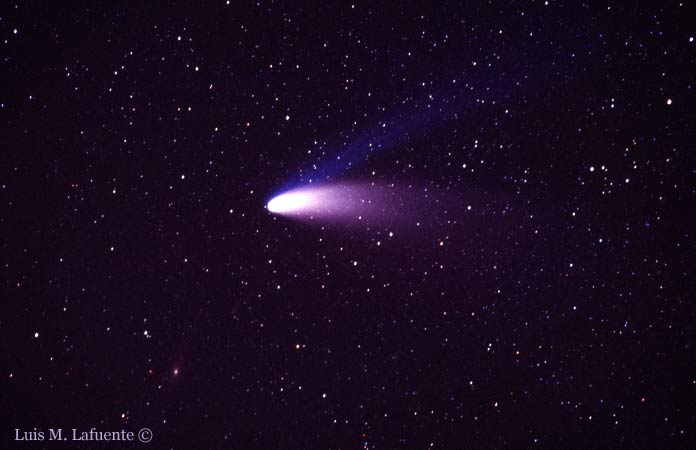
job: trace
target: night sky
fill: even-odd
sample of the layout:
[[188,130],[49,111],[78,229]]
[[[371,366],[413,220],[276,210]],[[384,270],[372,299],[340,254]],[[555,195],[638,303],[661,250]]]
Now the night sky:
[[[692,229],[696,139],[696,22],[682,3],[546,2],[242,2],[218,0],[202,2],[4,2],[0,12],[1,83],[0,94],[1,303],[0,312],[0,422],[3,448],[300,449],[696,449],[696,275]],[[292,217],[268,211],[267,202],[290,189],[359,184],[372,214]],[[152,431],[152,442],[16,442],[15,432],[59,429]],[[335,208],[357,200],[332,196]]]

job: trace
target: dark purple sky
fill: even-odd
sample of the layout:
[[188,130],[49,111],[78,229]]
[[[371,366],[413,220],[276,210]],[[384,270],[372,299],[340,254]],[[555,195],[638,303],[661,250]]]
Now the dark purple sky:
[[[126,446],[155,449],[425,449],[693,448],[696,432],[696,386],[693,217],[694,193],[696,27],[686,6],[670,1],[627,7],[611,2],[435,2],[215,2],[7,2],[1,7],[0,170],[1,211],[0,408],[2,448],[67,448],[69,444],[15,442],[15,429],[153,430],[153,442]],[[264,207],[274,194],[327,176],[336,181],[399,186],[388,208],[402,224],[318,224],[271,215]],[[73,443],[84,448],[123,448],[123,443]]]

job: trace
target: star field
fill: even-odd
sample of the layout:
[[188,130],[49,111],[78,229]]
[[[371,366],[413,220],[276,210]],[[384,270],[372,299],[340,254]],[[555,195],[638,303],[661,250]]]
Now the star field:
[[[152,442],[127,444],[157,449],[218,449],[693,448],[696,437],[696,385],[693,221],[696,30],[688,3],[654,2],[634,5],[550,1],[449,3],[315,2],[215,2],[146,2],[6,3],[0,10],[0,47],[2,54],[0,185],[1,227],[0,391],[2,448],[56,448],[62,443],[15,442],[15,429],[152,430]],[[299,220],[270,213],[266,204],[281,192],[325,183],[353,183],[382,192],[377,222],[354,214],[339,221]],[[119,443],[96,442],[83,448],[122,448]]]

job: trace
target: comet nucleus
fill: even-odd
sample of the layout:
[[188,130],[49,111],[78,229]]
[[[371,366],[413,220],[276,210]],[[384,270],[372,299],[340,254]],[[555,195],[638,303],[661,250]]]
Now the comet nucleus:
[[288,192],[275,197],[268,202],[267,207],[270,212],[278,214],[284,214],[296,212],[305,208],[312,204],[313,198],[312,194],[307,192]]

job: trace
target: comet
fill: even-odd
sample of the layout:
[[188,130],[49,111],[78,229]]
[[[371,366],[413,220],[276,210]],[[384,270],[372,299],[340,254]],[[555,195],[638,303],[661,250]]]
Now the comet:
[[295,188],[276,195],[268,201],[266,208],[272,214],[296,219],[321,220],[325,221],[334,219],[339,220],[351,219],[358,220],[367,220],[377,218],[384,210],[384,193],[382,189],[368,184],[352,183],[335,183],[315,186]]

